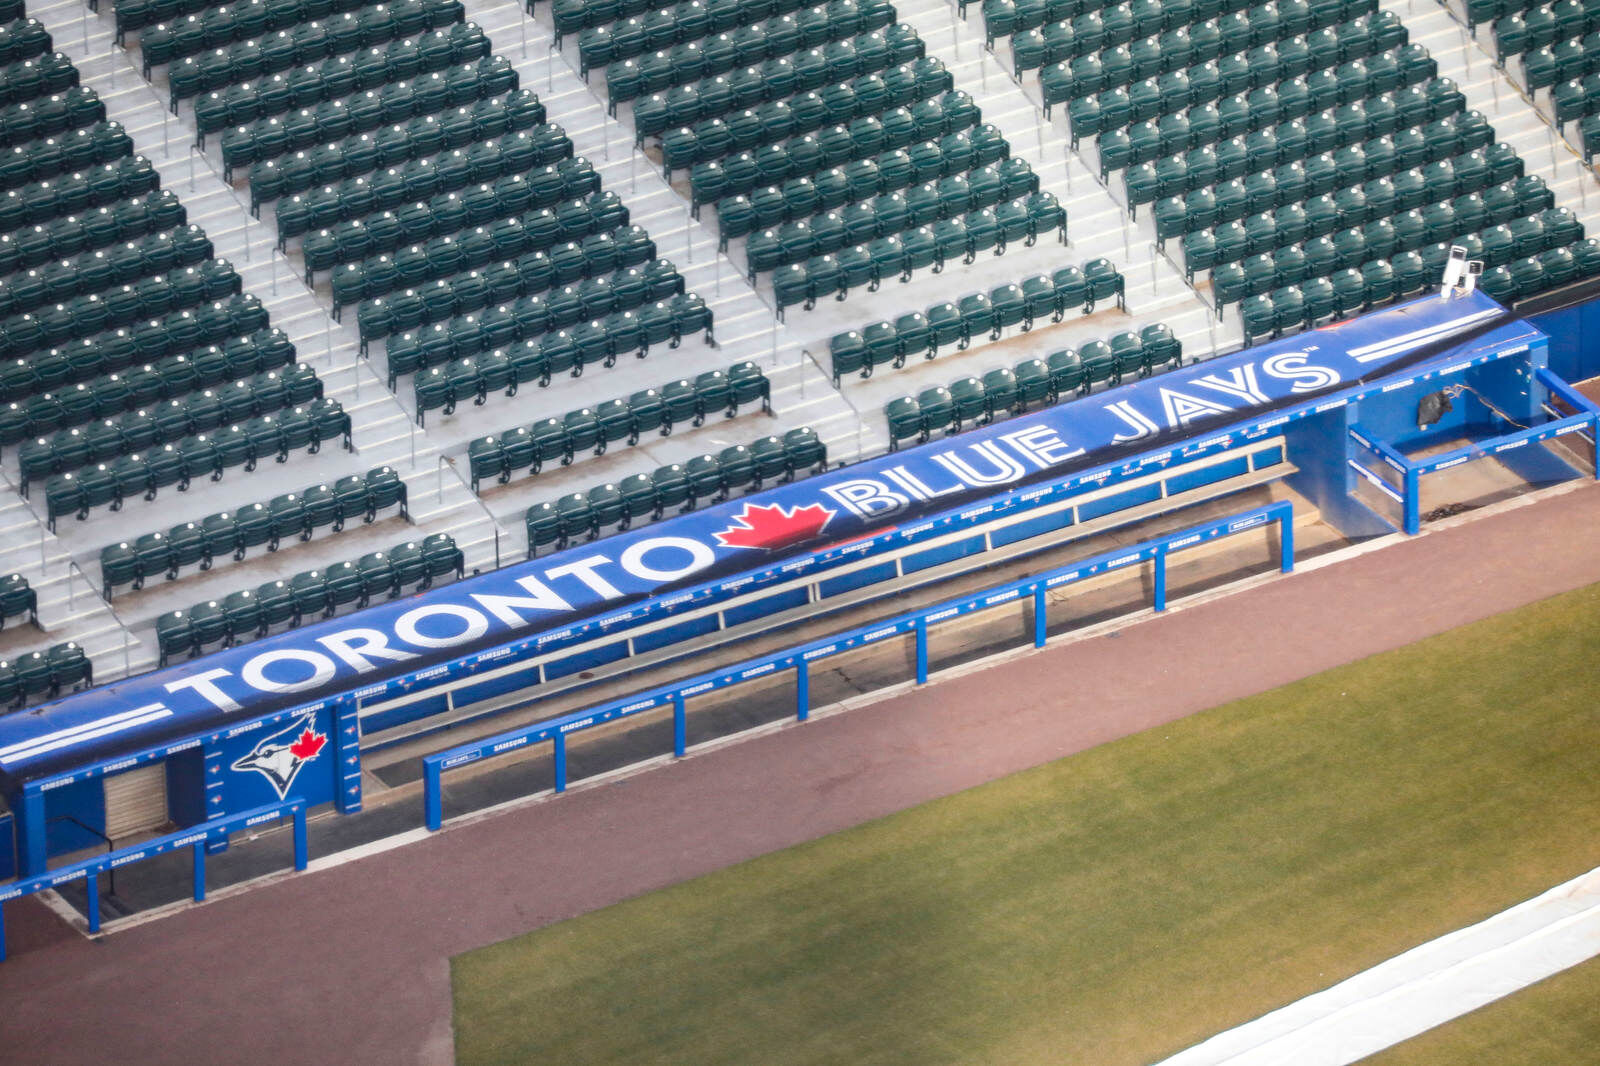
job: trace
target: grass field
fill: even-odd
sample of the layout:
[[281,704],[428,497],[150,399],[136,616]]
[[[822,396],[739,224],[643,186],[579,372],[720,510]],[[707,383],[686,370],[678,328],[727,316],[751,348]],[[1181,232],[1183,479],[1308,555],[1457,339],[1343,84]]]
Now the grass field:
[[1492,1063],[1496,1066],[1579,1066],[1600,1061],[1600,959],[1593,959],[1367,1059],[1364,1066],[1435,1066],[1442,1063]]
[[[1468,925],[1600,863],[1599,625],[1600,586],[1590,587],[828,837],[462,956],[452,961],[459,1063],[1148,1063],[1463,925]],[[1072,714],[1070,681],[1063,681],[1062,714]],[[1269,640],[1273,635],[1243,631],[1232,640]]]

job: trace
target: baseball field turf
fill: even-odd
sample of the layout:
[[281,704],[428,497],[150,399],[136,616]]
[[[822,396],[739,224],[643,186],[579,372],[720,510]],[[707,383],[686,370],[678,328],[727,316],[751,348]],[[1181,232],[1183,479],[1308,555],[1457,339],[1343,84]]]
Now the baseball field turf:
[[[459,957],[452,961],[459,1063],[1147,1063],[1308,994],[1445,932],[1480,920],[1600,863],[1600,675],[1600,585],[1567,594],[983,786]],[[1244,630],[1226,639],[1269,642],[1281,635]],[[1073,714],[1071,678],[1062,679],[1061,714]]]

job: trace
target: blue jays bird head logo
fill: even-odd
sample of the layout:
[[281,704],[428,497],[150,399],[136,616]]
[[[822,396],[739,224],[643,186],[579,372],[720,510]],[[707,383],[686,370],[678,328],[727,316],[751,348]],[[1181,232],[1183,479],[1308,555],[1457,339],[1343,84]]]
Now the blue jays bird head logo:
[[327,735],[316,731],[314,714],[308,713],[291,722],[288,727],[261,740],[253,750],[233,763],[231,768],[237,771],[254,771],[266,777],[280,799],[285,799],[290,788],[303,766],[315,759],[326,744]]

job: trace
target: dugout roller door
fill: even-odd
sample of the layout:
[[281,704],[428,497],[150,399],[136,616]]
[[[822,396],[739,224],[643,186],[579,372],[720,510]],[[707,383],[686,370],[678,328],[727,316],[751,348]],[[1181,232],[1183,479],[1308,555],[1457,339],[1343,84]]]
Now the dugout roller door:
[[105,835],[114,841],[162,827],[169,821],[165,763],[157,763],[104,778]]

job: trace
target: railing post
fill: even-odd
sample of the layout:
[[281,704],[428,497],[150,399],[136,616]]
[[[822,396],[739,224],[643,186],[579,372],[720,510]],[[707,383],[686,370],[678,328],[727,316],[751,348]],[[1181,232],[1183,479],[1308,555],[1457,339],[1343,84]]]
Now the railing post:
[[801,656],[796,662],[796,720],[802,722],[808,720],[809,714],[809,679],[808,664]]
[[1165,611],[1167,606],[1167,577],[1166,554],[1164,546],[1158,546],[1153,557],[1154,571],[1154,596],[1153,607],[1157,613]]
[[1420,531],[1420,480],[1417,470],[1413,467],[1408,466],[1404,473],[1403,484],[1404,531],[1409,535],[1417,535]]
[[1046,591],[1043,581],[1035,589],[1033,594],[1034,608],[1034,647],[1039,648],[1045,647],[1047,638],[1047,622]]
[[566,748],[564,735],[558,732],[553,738],[554,786],[554,790],[558,793],[565,792],[567,785],[567,769]]
[[308,851],[306,810],[304,805],[298,805],[293,809],[294,829],[294,862],[296,871],[304,871],[308,863]]
[[674,694],[673,699],[674,740],[674,755],[680,758],[684,756],[686,749],[686,710],[684,698],[681,694]]
[[1280,572],[1285,573],[1292,572],[1294,565],[1294,530],[1292,509],[1281,512],[1279,520],[1280,528]]
[[925,619],[919,618],[915,624],[916,662],[916,683],[920,685],[927,683],[928,673],[928,647],[927,628]]
[[192,846],[193,860],[193,900],[198,903],[204,901],[206,896],[206,858],[205,840],[195,842]]
[[100,899],[98,874],[94,872],[88,872],[85,877],[87,908],[88,930],[90,934],[99,934],[101,927]]
[[438,831],[442,825],[442,792],[440,763],[433,761],[424,761],[424,799],[426,828],[430,831]]

